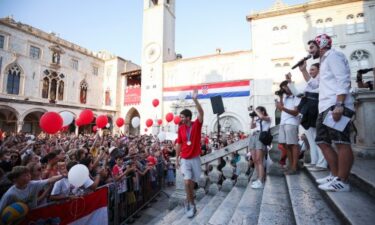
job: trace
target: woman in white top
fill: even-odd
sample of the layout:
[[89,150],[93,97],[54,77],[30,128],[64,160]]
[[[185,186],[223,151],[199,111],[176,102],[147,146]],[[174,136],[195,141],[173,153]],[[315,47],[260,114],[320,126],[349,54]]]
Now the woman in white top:
[[265,175],[263,161],[267,148],[259,139],[260,131],[268,131],[270,127],[271,123],[271,119],[268,115],[266,109],[262,106],[258,106],[254,112],[256,115],[252,116],[251,125],[251,129],[255,129],[251,137],[250,138],[249,147],[254,164],[256,170],[258,175],[258,179],[253,182],[251,186],[253,189],[263,188]]

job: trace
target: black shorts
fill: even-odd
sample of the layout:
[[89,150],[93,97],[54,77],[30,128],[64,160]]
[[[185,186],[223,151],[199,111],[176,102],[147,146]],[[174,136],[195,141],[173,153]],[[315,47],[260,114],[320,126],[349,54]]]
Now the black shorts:
[[[333,144],[331,143],[340,144],[351,144],[350,135],[350,134],[352,127],[352,122],[349,122],[345,128],[342,132],[339,131],[329,127],[323,124],[323,122],[328,112],[332,110],[333,107],[330,107],[330,108],[323,112],[318,115],[316,126],[316,138],[315,140],[317,144],[325,143],[326,144]],[[352,118],[355,112],[347,108],[344,108],[344,111],[343,116],[348,116],[346,117]]]

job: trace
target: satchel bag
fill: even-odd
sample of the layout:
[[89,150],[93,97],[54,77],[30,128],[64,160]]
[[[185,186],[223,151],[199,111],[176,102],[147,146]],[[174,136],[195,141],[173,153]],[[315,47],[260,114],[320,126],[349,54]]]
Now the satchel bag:
[[261,130],[259,137],[259,141],[263,143],[263,144],[267,146],[271,144],[273,139],[273,136],[271,134],[269,128],[268,131],[263,131],[262,128],[262,120],[260,120],[260,124]]

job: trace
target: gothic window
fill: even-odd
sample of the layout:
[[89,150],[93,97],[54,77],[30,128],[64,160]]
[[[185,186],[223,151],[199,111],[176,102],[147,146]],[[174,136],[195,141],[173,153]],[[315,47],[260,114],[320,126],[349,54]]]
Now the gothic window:
[[273,30],[274,31],[278,31],[279,29],[277,26],[273,27],[272,31]]
[[46,76],[43,80],[42,96],[42,98],[48,98],[49,88],[49,80]]
[[78,70],[78,68],[79,64],[78,66],[79,63],[77,59],[72,59],[71,62],[71,66],[74,70]]
[[365,13],[358,13],[356,17],[356,32],[360,33],[365,32],[364,14]]
[[57,88],[57,81],[56,79],[52,79],[51,81],[50,96],[50,100],[54,101],[56,100]]
[[105,93],[105,104],[106,106],[110,106],[111,105],[110,90],[106,90]]
[[86,104],[87,100],[87,93],[88,85],[86,81],[84,80],[83,80],[80,85],[80,103],[82,104]]
[[64,92],[64,81],[60,80],[58,87],[58,100],[62,101],[63,100]]
[[13,94],[18,95],[19,93],[20,82],[21,74],[21,70],[17,64],[15,64],[9,68],[7,78],[7,93],[9,94]]
[[326,18],[325,23],[325,33],[330,36],[333,36],[334,35],[333,30],[333,22],[332,18]]
[[92,67],[93,71],[93,75],[97,75],[96,76],[98,75],[98,70],[100,69],[96,66],[94,66]]
[[360,69],[369,68],[370,66],[370,55],[367,51],[363,50],[357,50],[353,52],[350,57],[351,62],[352,72],[355,72]]
[[351,14],[347,16],[346,21],[346,30],[347,34],[354,34],[355,32],[355,26],[354,15]]
[[281,67],[281,64],[280,63],[276,63],[275,66],[277,68]]
[[64,97],[64,83],[63,79],[65,78],[65,74],[59,74],[59,76],[56,72],[52,71],[46,70],[44,72],[43,71],[44,77],[42,81],[42,98],[48,99],[52,102],[55,102],[56,100],[63,101]]
[[5,37],[2,35],[0,35],[0,49],[4,49]]
[[291,65],[287,62],[286,62],[282,65],[285,67],[289,66]]

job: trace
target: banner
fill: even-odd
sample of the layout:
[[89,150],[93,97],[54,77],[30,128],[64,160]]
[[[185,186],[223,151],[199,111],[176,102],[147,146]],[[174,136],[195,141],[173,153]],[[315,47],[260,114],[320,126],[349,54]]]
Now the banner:
[[222,98],[246,97],[250,96],[250,80],[240,80],[236,81],[231,81],[212,83],[193,85],[185,86],[167,87],[163,88],[163,101],[174,101],[179,99],[179,96],[186,96],[185,99],[191,99],[191,94],[194,89],[198,89],[198,99],[208,99],[215,96],[222,96]]
[[34,209],[30,211],[21,225],[51,225],[49,224],[58,225],[108,225],[108,216],[107,205],[108,188],[106,187],[98,190],[90,194],[59,204],[50,205],[43,207]]
[[140,104],[141,100],[141,87],[127,87],[125,90],[124,101],[124,105],[131,105]]

